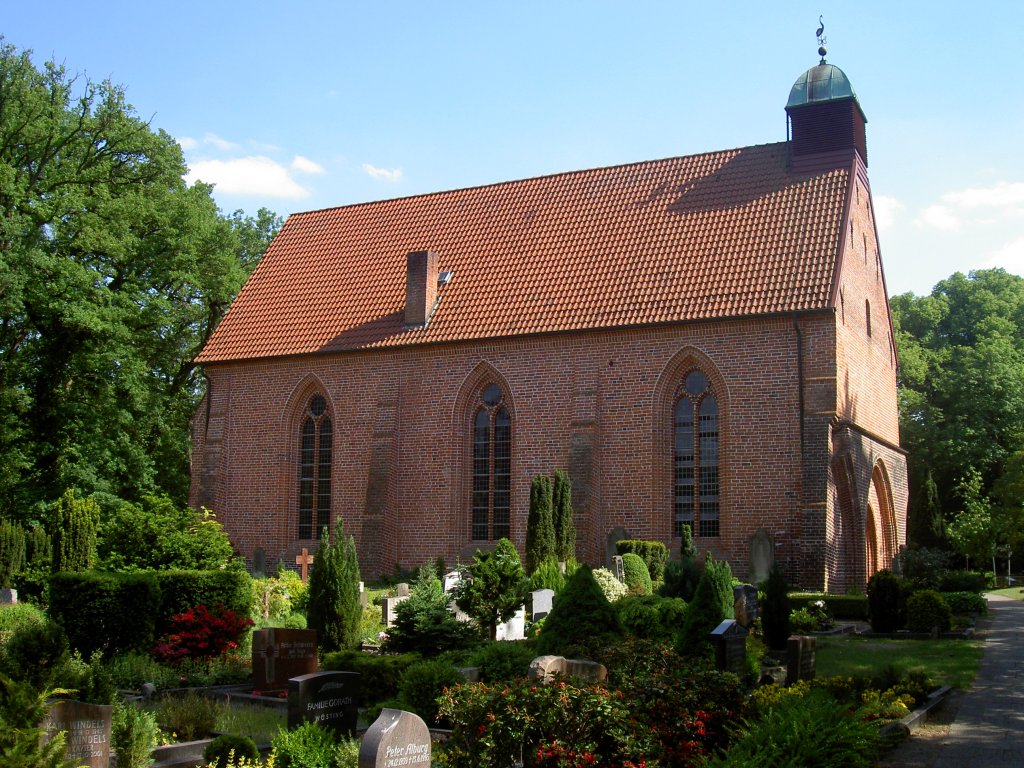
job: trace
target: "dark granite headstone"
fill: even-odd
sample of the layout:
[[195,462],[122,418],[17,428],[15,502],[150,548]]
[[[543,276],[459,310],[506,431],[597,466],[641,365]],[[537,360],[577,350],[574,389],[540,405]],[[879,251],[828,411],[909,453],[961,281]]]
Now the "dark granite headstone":
[[357,725],[360,690],[360,674],[353,672],[325,671],[295,677],[288,681],[288,727],[293,728],[307,721],[316,722],[340,735],[353,736]]
[[416,714],[400,710],[384,708],[378,718],[369,728],[364,735],[360,746],[358,762],[359,768],[400,768],[420,766],[426,768],[431,765],[432,746],[430,733],[424,721]]
[[76,766],[89,766],[89,768],[108,768],[110,757],[110,743],[113,707],[109,705],[90,704],[76,701],[60,700],[50,705],[45,728],[46,732],[51,735],[59,731],[68,731],[65,742],[67,758],[74,761]]
[[742,627],[749,627],[758,616],[758,592],[756,587],[748,584],[742,584],[733,588],[734,594],[734,618]]
[[317,657],[317,636],[315,630],[305,629],[270,628],[254,631],[252,635],[252,667],[255,689],[276,690],[287,688],[291,678],[316,672],[318,668]]
[[750,548],[750,579],[755,585],[767,579],[774,561],[774,543],[765,528],[759,528],[751,539]]
[[716,665],[719,670],[730,672],[742,676],[746,674],[746,642],[748,631],[744,627],[734,620],[724,620],[709,634],[716,652]]
[[787,642],[787,669],[786,684],[790,685],[800,680],[813,680],[816,674],[815,638],[811,636],[790,636]]

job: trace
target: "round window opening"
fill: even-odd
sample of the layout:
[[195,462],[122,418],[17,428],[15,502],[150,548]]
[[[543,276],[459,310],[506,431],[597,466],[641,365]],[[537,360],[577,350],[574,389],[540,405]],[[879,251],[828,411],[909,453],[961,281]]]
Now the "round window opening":
[[482,396],[483,402],[488,406],[492,407],[498,404],[502,399],[502,390],[498,385],[492,384],[485,389]]

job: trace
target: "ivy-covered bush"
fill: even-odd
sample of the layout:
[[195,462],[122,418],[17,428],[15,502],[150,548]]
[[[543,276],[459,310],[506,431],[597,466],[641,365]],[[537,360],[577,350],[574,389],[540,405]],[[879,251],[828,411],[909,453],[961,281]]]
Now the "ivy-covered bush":
[[902,580],[891,571],[886,569],[872,575],[868,582],[867,589],[869,621],[874,632],[885,633],[893,632],[902,628],[905,622],[906,588]]
[[619,581],[614,574],[608,568],[597,568],[592,571],[593,578],[598,585],[601,591],[609,602],[614,602],[626,595],[628,591],[626,585]]
[[622,556],[623,570],[628,593],[636,595],[650,595],[652,591],[652,584],[650,574],[646,565],[640,556],[634,553],[628,552]]
[[669,642],[681,630],[688,605],[680,598],[669,598],[657,596],[630,595],[621,599],[614,604],[621,624],[625,630],[636,637],[649,640]]
[[952,621],[952,613],[948,604],[939,593],[933,590],[921,590],[913,593],[907,600],[906,605],[907,628],[913,632],[929,632],[936,627],[940,632],[949,631]]
[[633,553],[640,557],[647,567],[652,582],[662,581],[665,568],[668,561],[668,550],[664,543],[659,541],[635,540],[621,540],[616,543],[617,554],[622,555]]
[[563,592],[555,597],[551,613],[545,619],[537,644],[538,654],[575,655],[578,651],[585,657],[590,649],[612,640],[620,631],[619,621],[615,610],[598,585],[590,568],[585,565],[579,568],[569,580]]

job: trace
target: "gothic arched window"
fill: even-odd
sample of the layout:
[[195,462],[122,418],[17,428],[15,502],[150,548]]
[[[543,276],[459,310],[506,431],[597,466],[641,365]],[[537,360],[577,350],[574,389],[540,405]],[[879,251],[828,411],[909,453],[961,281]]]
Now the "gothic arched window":
[[330,525],[331,497],[332,424],[328,413],[325,398],[317,393],[308,402],[300,427],[298,539],[319,538],[323,528]]
[[674,407],[673,478],[673,534],[680,537],[683,525],[688,525],[697,537],[719,537],[719,449],[718,402],[705,375],[699,371],[691,371],[686,377]]
[[504,393],[498,385],[490,384],[483,389],[472,416],[472,540],[477,541],[487,541],[510,537],[511,429],[511,418],[505,403]]

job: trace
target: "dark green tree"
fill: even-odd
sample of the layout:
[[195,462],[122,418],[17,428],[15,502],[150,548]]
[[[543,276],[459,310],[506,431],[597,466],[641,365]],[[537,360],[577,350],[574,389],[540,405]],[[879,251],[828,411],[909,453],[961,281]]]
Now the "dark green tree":
[[26,535],[24,529],[17,523],[6,520],[0,520],[0,587],[7,588],[13,586],[14,577],[24,568],[26,560]]
[[589,566],[582,565],[569,578],[563,591],[556,596],[550,613],[545,619],[537,645],[539,652],[546,654],[589,653],[617,636],[620,631],[620,626],[618,614],[597,583]]
[[761,612],[762,627],[766,644],[772,650],[784,650],[790,633],[789,620],[791,609],[789,597],[789,586],[778,564],[773,564],[767,579],[763,582],[764,602]]
[[245,279],[265,238],[279,223],[272,214],[228,219],[219,214],[207,184],[185,184],[186,165],[173,138],[137,117],[120,86],[69,75],[64,67],[50,62],[37,69],[29,55],[0,40],[0,473],[0,514],[26,522],[69,487],[88,495],[98,492],[134,499],[144,491],[163,490],[183,504],[188,490],[188,425],[204,385],[192,361]]
[[52,514],[51,536],[52,540],[52,572],[88,570],[92,566],[96,552],[97,531],[100,514],[99,506],[93,498],[81,499],[76,497],[73,491],[67,490],[54,506]]
[[433,564],[427,564],[420,568],[417,580],[408,598],[397,605],[394,625],[388,631],[387,650],[394,652],[414,651],[425,656],[434,656],[447,651],[465,647],[479,637],[467,623],[460,621],[449,609],[449,596],[445,594]]
[[554,475],[553,494],[553,522],[556,544],[556,556],[559,561],[567,562],[576,558],[576,531],[574,522],[572,502],[572,485],[569,476],[561,470],[557,470]]
[[360,627],[362,611],[359,596],[359,584],[360,578],[354,538],[345,535],[343,521],[339,517],[332,540],[328,528],[324,529],[309,576],[309,602],[307,612],[308,626],[317,631],[318,645],[324,653],[355,648],[360,642]]
[[556,541],[553,520],[553,503],[551,481],[546,475],[537,475],[532,479],[526,538],[526,567],[531,574],[544,560],[556,558]]
[[709,634],[724,620],[731,617],[733,612],[732,573],[728,562],[715,560],[709,553],[705,559],[704,571],[698,583],[694,597],[687,609],[680,637],[680,652],[688,654],[700,654],[706,652],[710,645]]
[[487,631],[490,639],[495,639],[498,623],[509,620],[525,602],[529,585],[516,548],[508,539],[500,539],[492,551],[476,551],[466,577],[455,589],[456,604]]

